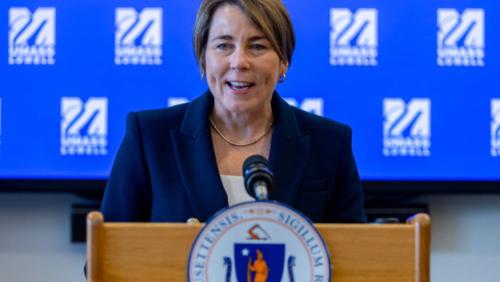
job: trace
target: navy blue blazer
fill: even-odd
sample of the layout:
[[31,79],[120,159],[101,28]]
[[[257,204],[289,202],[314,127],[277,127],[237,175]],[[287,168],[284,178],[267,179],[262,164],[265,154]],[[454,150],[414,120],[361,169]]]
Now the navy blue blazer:
[[[102,211],[106,221],[120,221],[185,222],[188,218],[195,217],[204,222],[219,210],[228,206],[227,197],[219,175],[212,143],[208,118],[213,106],[213,96],[208,92],[189,103],[165,109],[130,113],[127,118],[127,129],[109,178],[102,203]],[[351,131],[349,127],[334,121],[314,115],[288,105],[276,92],[271,100],[275,120],[271,144],[269,163],[274,174],[276,188],[269,198],[293,206],[315,222],[366,222],[363,198],[359,177],[351,147]]]

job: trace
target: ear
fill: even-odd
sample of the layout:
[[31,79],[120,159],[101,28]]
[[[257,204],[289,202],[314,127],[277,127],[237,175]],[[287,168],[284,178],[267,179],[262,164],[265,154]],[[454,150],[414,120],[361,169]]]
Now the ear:
[[285,74],[286,74],[286,73],[288,69],[288,62],[283,62],[283,60],[280,64],[280,75]]

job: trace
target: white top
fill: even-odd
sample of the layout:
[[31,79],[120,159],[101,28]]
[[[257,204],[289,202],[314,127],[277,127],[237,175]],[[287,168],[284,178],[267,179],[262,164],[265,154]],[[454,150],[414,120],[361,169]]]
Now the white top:
[[244,181],[242,176],[220,175],[224,189],[226,193],[228,198],[228,202],[229,206],[231,206],[239,203],[251,201],[255,201],[255,199],[248,194],[244,186]]

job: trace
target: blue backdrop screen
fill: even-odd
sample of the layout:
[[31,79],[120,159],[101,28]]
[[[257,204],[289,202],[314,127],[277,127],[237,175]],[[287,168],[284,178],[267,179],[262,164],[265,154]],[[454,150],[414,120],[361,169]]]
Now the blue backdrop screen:
[[[285,82],[278,86],[278,92],[293,105],[347,124],[353,128],[353,148],[361,176],[365,180],[439,181],[500,181],[500,92],[498,86],[500,75],[500,10],[496,1],[420,1],[416,0],[352,1],[304,1],[286,0],[297,35],[297,48]],[[164,1],[108,1],[88,0],[52,1],[0,1],[0,179],[106,179],[125,131],[125,118],[128,112],[165,107],[190,100],[204,92],[207,86],[201,79],[192,51],[192,31],[199,1],[174,0]]]

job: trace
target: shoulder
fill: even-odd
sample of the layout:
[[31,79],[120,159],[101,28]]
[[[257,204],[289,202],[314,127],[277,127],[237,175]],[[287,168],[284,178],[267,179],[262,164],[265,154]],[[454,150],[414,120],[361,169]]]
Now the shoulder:
[[185,104],[178,105],[163,109],[148,110],[135,112],[130,112],[127,117],[127,128],[130,130],[133,126],[142,133],[148,132],[158,134],[167,131],[174,130],[178,130],[183,120],[184,115],[189,104],[187,103]]
[[163,134],[169,131],[177,131],[188,136],[195,136],[200,132],[206,128],[206,117],[208,116],[213,104],[213,100],[212,96],[208,91],[202,95],[191,101],[191,102],[174,106],[164,109],[135,112],[129,114],[127,124],[127,129],[132,125],[137,125],[139,130],[143,130],[143,133],[150,133],[154,135]]
[[304,135],[319,136],[324,139],[333,138],[339,138],[344,137],[351,134],[351,130],[349,126],[340,122],[331,119],[307,112],[295,107],[292,107],[300,130]]
[[310,144],[310,158],[316,162],[328,167],[330,162],[336,163],[339,161],[334,161],[344,156],[347,152],[351,150],[352,142],[352,131],[349,126],[340,122],[324,117],[309,113],[297,108],[293,107],[298,127],[302,136],[308,136]]

